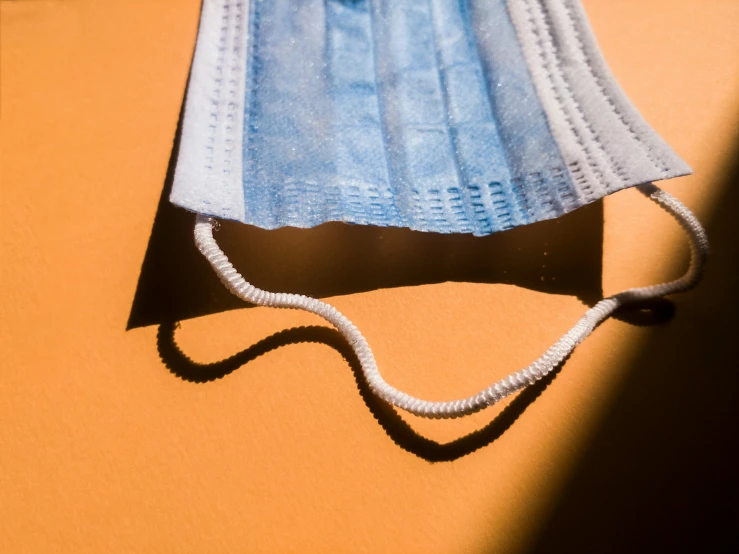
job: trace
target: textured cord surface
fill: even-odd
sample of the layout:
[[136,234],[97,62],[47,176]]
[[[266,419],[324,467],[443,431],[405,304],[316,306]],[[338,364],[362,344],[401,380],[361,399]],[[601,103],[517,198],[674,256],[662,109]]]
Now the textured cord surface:
[[474,413],[541,379],[561,363],[594,329],[598,324],[610,316],[617,308],[629,304],[685,291],[695,286],[701,277],[709,247],[705,231],[693,213],[676,198],[652,184],[648,183],[637,187],[640,192],[658,204],[675,218],[688,235],[690,242],[691,261],[687,274],[673,281],[645,287],[629,289],[602,300],[584,314],[579,321],[539,358],[527,367],[511,374],[472,396],[455,401],[429,401],[420,399],[398,390],[386,382],[379,372],[375,358],[364,336],[350,320],[330,304],[317,299],[297,294],[268,292],[257,288],[246,281],[230,262],[213,237],[213,218],[197,215],[195,227],[195,241],[198,248],[214,269],[227,288],[238,297],[255,305],[304,310],[318,315],[334,326],[347,340],[357,355],[363,372],[373,392],[388,403],[419,416],[433,418],[452,418]]

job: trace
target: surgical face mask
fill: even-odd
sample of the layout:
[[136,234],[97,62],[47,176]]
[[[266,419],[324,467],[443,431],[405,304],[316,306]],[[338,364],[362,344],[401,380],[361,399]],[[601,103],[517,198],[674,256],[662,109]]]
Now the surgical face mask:
[[[620,89],[605,64],[578,0],[205,0],[187,97],[181,145],[170,201],[196,213],[195,243],[232,293],[256,305],[303,309],[323,317],[343,334],[354,349],[373,392],[394,406],[425,417],[455,417],[480,410],[536,381],[554,369],[601,321],[625,304],[683,291],[698,281],[709,243],[696,218],[678,201],[651,182],[690,173],[690,169],[644,121]],[[488,234],[559,216],[616,191],[634,186],[680,221],[691,241],[692,262],[688,274],[674,282],[626,291],[600,301],[537,361],[469,398],[445,402],[425,401],[401,392],[383,380],[366,339],[347,318],[325,302],[297,294],[264,292],[244,281],[213,239],[214,218],[232,219],[267,229],[289,226],[307,228],[331,221],[368,225],[404,227],[425,232]]]

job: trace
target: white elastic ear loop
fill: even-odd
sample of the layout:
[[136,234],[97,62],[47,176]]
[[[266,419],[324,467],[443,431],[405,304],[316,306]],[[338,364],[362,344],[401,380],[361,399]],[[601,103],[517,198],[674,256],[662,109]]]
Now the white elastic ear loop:
[[427,401],[409,395],[388,384],[380,374],[373,354],[365,338],[353,323],[332,306],[318,299],[296,294],[266,292],[250,284],[239,274],[219,247],[213,236],[213,218],[197,215],[194,234],[196,245],[229,290],[241,299],[257,305],[305,310],[321,317],[333,325],[347,340],[355,352],[370,387],[377,396],[397,407],[419,416],[434,418],[451,418],[474,413],[541,379],[556,367],[605,319],[621,306],[688,290],[697,284],[701,276],[709,248],[706,233],[694,214],[675,197],[649,183],[637,187],[639,191],[658,204],[675,218],[685,231],[690,241],[691,261],[689,269],[684,276],[668,283],[629,289],[602,300],[586,312],[582,318],[538,359],[529,366],[510,375],[470,397],[453,401]]

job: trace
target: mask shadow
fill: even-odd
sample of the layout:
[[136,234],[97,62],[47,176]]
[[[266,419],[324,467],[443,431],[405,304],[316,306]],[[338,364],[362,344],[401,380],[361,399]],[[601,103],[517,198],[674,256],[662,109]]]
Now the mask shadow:
[[[504,283],[553,294],[574,295],[589,305],[601,298],[603,207],[599,201],[558,218],[483,237],[426,233],[403,229],[329,223],[310,229],[285,228],[269,231],[236,222],[224,221],[216,235],[220,245],[245,278],[256,286],[270,291],[298,293],[321,298],[387,288],[447,282]],[[173,205],[168,200],[172,185],[180,134],[179,124],[170,161],[127,325],[129,329],[181,320],[249,306],[226,290],[193,244],[194,214]]]

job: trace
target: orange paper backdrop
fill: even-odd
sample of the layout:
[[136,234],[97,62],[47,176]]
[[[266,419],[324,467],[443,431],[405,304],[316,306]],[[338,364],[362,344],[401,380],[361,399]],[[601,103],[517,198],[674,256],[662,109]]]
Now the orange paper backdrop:
[[[344,344],[320,320],[306,314],[242,307],[225,292],[191,246],[192,216],[161,201],[197,29],[200,1],[2,0],[0,256],[0,553],[371,552],[433,553],[624,552],[655,545],[703,552],[736,522],[736,427],[736,371],[737,245],[739,226],[736,155],[739,108],[739,2],[732,0],[588,0],[584,3],[608,61],[623,87],[651,124],[693,166],[696,175],[663,183],[707,223],[715,251],[701,288],[674,299],[675,317],[659,325],[636,325],[651,314],[629,314],[600,326],[553,378],[494,408],[461,420],[427,421],[389,410],[366,392]],[[678,276],[686,265],[687,243],[675,223],[634,191],[626,191],[556,221],[482,239],[328,225],[315,230],[267,232],[226,224],[218,236],[254,283],[324,295],[364,331],[389,382],[424,398],[445,399],[465,396],[532,361],[601,295]]]

